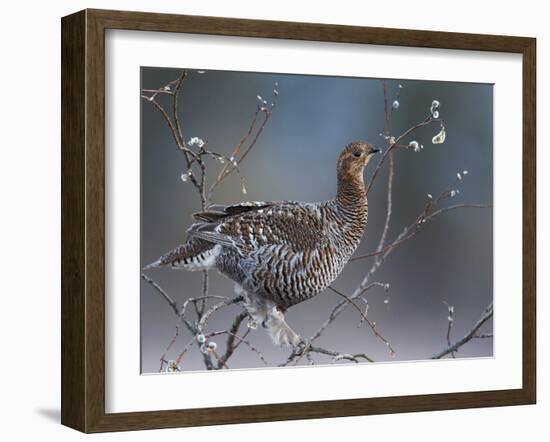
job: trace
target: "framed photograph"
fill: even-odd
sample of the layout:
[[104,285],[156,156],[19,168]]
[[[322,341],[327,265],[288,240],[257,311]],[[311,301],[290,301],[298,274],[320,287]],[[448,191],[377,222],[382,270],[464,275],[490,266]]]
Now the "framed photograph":
[[535,298],[535,101],[536,43],[532,38],[97,10],[87,10],[62,18],[62,423],[84,432],[96,432],[529,404],[536,401]]

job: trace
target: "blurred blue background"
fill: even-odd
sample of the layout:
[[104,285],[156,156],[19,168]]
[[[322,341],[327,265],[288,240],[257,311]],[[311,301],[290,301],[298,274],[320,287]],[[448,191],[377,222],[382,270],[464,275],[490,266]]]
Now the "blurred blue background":
[[[383,83],[375,79],[215,71],[198,72],[189,68],[180,99],[180,115],[186,140],[196,136],[208,141],[209,149],[228,155],[246,132],[258,104],[257,94],[270,101],[275,81],[280,92],[274,113],[256,146],[241,166],[248,193],[243,195],[237,173],[229,177],[214,196],[214,203],[232,203],[249,200],[281,200],[319,201],[333,198],[336,188],[335,160],[344,145],[354,140],[364,140],[384,146]],[[492,298],[493,250],[492,208],[464,208],[441,215],[416,237],[396,249],[371,280],[392,284],[388,296],[380,289],[369,291],[369,316],[396,350],[396,357],[391,359],[385,346],[366,327],[356,328],[360,318],[357,311],[349,307],[318,340],[317,345],[348,353],[366,353],[378,361],[423,360],[446,346],[447,303],[456,306],[452,340],[459,339],[474,323]],[[399,108],[392,113],[391,130],[396,136],[429,115],[430,105],[435,98],[441,103],[440,116],[445,122],[447,136],[444,144],[434,146],[430,141],[439,129],[437,125],[420,128],[411,138],[426,146],[419,152],[400,150],[395,155],[396,167],[390,240],[415,219],[425,205],[427,192],[436,196],[455,181],[457,171],[470,171],[457,187],[461,193],[447,203],[492,203],[493,183],[493,86],[485,84],[387,79],[388,98],[391,103],[400,89]],[[164,120],[150,102],[141,102],[141,261],[144,266],[184,241],[192,213],[200,208],[200,202],[191,185],[179,179],[187,171]],[[173,336],[177,319],[159,294],[142,280],[141,291],[141,369],[143,373],[159,371],[160,357]],[[306,337],[315,331],[341,298],[326,290],[316,297],[289,310],[286,318],[294,330]],[[383,169],[369,195],[369,222],[357,255],[374,251],[382,230],[386,211],[387,169]],[[179,303],[200,293],[201,273],[156,269],[148,273]],[[346,293],[351,293],[371,266],[372,258],[349,263],[333,286]],[[289,350],[274,347],[262,329],[251,332],[250,340],[273,366],[283,362]],[[142,67],[142,88],[158,88],[177,78],[181,70]],[[461,348],[456,357],[493,356],[493,339],[478,339]],[[231,368],[264,367],[256,355],[242,345],[229,362]],[[233,295],[233,283],[211,271],[211,294]],[[226,329],[239,310],[232,306],[213,317],[210,330]],[[185,370],[205,369],[195,347],[185,357],[180,367]],[[166,358],[175,359],[190,337],[180,326],[180,335]],[[209,179],[216,175],[222,165],[212,160]],[[313,355],[317,363],[330,363],[330,358]],[[364,174],[368,182],[374,168],[371,163]],[[481,331],[493,332],[490,321]]]

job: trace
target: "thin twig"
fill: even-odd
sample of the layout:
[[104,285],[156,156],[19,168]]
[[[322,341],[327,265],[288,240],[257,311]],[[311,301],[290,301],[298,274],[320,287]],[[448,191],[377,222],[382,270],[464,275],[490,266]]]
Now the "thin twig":
[[[233,353],[237,347],[235,344],[235,336],[237,335],[239,328],[241,324],[248,316],[248,312],[241,312],[235,319],[230,329],[228,334],[228,338],[226,342],[226,349],[220,360],[224,362],[228,360],[233,354]],[[240,340],[237,344],[241,342]]]
[[[277,103],[278,92],[276,88],[274,91],[273,100],[270,107],[260,105],[254,114],[248,130],[234,149],[228,163],[226,163],[211,186],[208,192],[208,199],[210,200],[215,190],[222,182],[226,178],[233,172],[238,171],[239,166],[254,147],[259,139],[272,115]],[[252,135],[260,112],[264,112],[264,118],[255,135],[249,145],[239,157],[239,155],[245,143]]]
[[162,356],[160,357],[161,365],[160,363],[159,373],[162,372],[164,364],[166,361],[166,356],[169,351],[177,339],[177,338],[179,334],[179,329],[177,325],[175,328],[175,333]]
[[[448,324],[446,336],[447,343],[448,347],[451,347],[451,331],[453,326],[454,318],[454,306],[447,303],[448,309],[447,307],[448,313]],[[456,358],[455,353],[454,351],[451,351],[451,354],[452,358]]]
[[408,136],[418,129],[425,126],[435,122],[442,122],[429,116],[424,120],[422,122],[418,123],[405,131],[399,137],[393,141],[385,151],[378,163],[368,184],[366,188],[367,195],[369,193],[372,186],[386,159],[391,151],[401,143],[399,142]]
[[371,363],[376,362],[370,357],[364,353],[351,354],[330,350],[317,346],[312,346],[310,343],[300,348],[296,348],[289,356],[285,362],[278,366],[283,367],[290,365],[297,365],[297,364],[303,356],[309,359],[309,353],[316,353],[332,356],[332,364],[340,360],[349,360],[353,362],[360,363],[359,359],[363,359]]
[[331,286],[327,287],[342,297],[350,304],[356,308],[360,314],[363,320],[367,322],[371,328],[376,337],[384,343],[388,348],[392,357],[395,355],[395,351],[390,344],[388,340],[379,333],[376,328],[376,324],[366,317],[358,306],[353,302],[351,298],[345,295],[341,292],[335,289]]
[[[180,320],[188,329],[192,335],[196,335],[198,333],[199,329],[186,318],[184,314],[180,314],[178,307],[174,300],[167,294],[165,290],[160,287],[159,285],[146,275],[142,273],[142,278],[154,287],[162,296],[169,305]],[[211,358],[209,354],[203,354],[203,358],[206,368],[209,370],[213,369],[213,364]]]
[[[199,296],[201,297],[191,298],[187,298],[184,302],[179,312],[179,315],[184,316],[187,308],[190,303],[196,304],[200,302],[204,299],[205,299],[205,296]],[[207,294],[206,299],[211,299],[226,300],[230,298],[228,298],[223,296],[215,295],[208,295]]]
[[[265,101],[256,110],[248,131],[235,148],[230,159],[219,153],[205,148],[206,141],[186,144],[178,108],[178,100],[182,85],[187,76],[187,72],[183,69],[178,78],[157,89],[142,89],[141,93],[143,99],[151,103],[159,112],[166,123],[178,150],[182,152],[187,168],[187,176],[199,195],[201,203],[201,210],[205,210],[210,203],[212,193],[215,187],[220,184],[223,179],[235,171],[240,174],[239,166],[257,143],[271,116],[276,105],[278,92],[276,83],[275,86],[273,100],[269,107]],[[226,298],[209,295],[209,276],[208,271],[203,271],[202,296],[195,298],[188,298],[180,310],[174,300],[159,285],[146,275],[142,273],[142,278],[154,287],[163,297],[178,317],[186,326],[193,335],[201,333],[211,315],[223,307],[239,302],[243,298],[239,297],[230,300]],[[228,340],[231,339],[230,354],[220,356],[211,351],[202,353],[208,370],[214,368],[210,355],[214,355],[218,360],[218,368],[227,366],[226,361],[240,344],[242,338],[229,336]],[[215,182],[207,194],[207,168],[204,157],[228,161],[222,169]],[[197,319],[194,323],[186,317],[186,309],[189,303],[193,303]],[[166,95],[171,101],[170,115],[166,108],[156,99]],[[221,303],[209,308],[208,299],[224,299]],[[263,113],[265,117],[256,131],[259,113]],[[245,313],[241,313],[235,320],[240,324]],[[180,357],[188,348],[187,346]]]
[[214,313],[218,310],[224,307],[238,303],[243,301],[243,296],[238,296],[231,299],[228,299],[212,306],[209,310],[204,313],[200,319],[197,325],[198,330],[203,330],[207,324],[208,320],[212,315]]
[[174,311],[174,313],[179,317],[179,313],[177,305],[175,301],[154,281],[145,274],[143,272],[141,275],[142,279],[143,279],[151,285],[159,292]]
[[414,237],[416,235],[422,230],[427,222],[440,215],[446,212],[462,208],[489,208],[493,206],[489,204],[470,204],[467,203],[463,204],[457,204],[443,208],[433,212],[429,215],[424,217],[418,217],[417,220],[422,219],[426,222],[420,224],[416,221],[411,225],[405,228],[402,234],[391,243],[382,249],[373,251],[366,254],[353,257],[349,260],[351,262],[379,255],[384,254],[399,245]]
[[[265,365],[270,365],[265,358],[261,352],[247,340],[228,330],[222,330],[224,331],[213,332],[208,334],[208,337],[211,337],[226,334],[233,337],[233,338],[238,340],[239,342],[244,344],[248,346],[252,351],[256,353]],[[223,357],[220,357],[221,361]]]
[[493,303],[491,302],[485,309],[481,316],[468,333],[462,338],[453,344],[449,346],[440,352],[432,356],[431,359],[439,359],[450,353],[457,351],[461,347],[475,337],[477,332],[483,324],[493,317]]
[[493,333],[485,333],[483,334],[477,334],[472,337],[472,338],[477,339],[487,339],[492,338],[494,337]]
[[176,360],[176,366],[180,367],[179,366],[183,357],[185,354],[189,349],[196,341],[196,337],[192,337],[185,346],[178,356]]

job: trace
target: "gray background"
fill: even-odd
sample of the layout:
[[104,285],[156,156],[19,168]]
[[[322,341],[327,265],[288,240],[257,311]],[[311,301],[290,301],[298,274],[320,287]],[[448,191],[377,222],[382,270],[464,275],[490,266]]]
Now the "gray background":
[[[210,149],[229,154],[247,129],[257,104],[256,96],[271,97],[274,82],[278,81],[280,94],[276,110],[253,152],[248,156],[241,168],[246,179],[248,194],[244,196],[235,173],[214,196],[214,203],[282,199],[317,201],[333,198],[336,184],[335,163],[342,146],[357,138],[382,145],[383,103],[381,81],[372,79],[208,71],[202,75],[190,69],[180,101],[180,114],[186,139],[197,136],[208,140]],[[316,344],[346,353],[365,352],[378,361],[422,360],[446,346],[447,308],[444,301],[455,305],[454,339],[460,338],[469,329],[492,298],[492,209],[462,209],[444,214],[413,239],[392,253],[373,280],[391,283],[388,305],[383,292],[375,289],[369,294],[369,316],[398,352],[393,360],[385,348],[366,327],[358,328],[358,312],[349,307],[318,340]],[[493,85],[404,80],[388,80],[388,96],[394,97],[399,82],[402,86],[399,109],[392,116],[393,133],[397,135],[426,116],[432,99],[439,99],[448,137],[443,145],[431,145],[431,138],[438,130],[436,125],[418,130],[413,138],[426,145],[422,152],[398,151],[394,187],[394,217],[388,238],[393,239],[423,208],[426,193],[438,194],[454,181],[456,172],[467,168],[470,172],[460,185],[460,194],[449,203],[492,203],[492,125]],[[181,182],[180,175],[187,170],[163,119],[150,103],[142,101],[141,261],[143,266],[184,241],[191,219],[190,214],[199,208],[199,201],[190,184]],[[177,320],[165,302],[148,284],[141,282],[141,372],[158,372],[160,357],[173,336]],[[316,297],[289,310],[286,318],[295,331],[306,337],[317,329],[340,298],[327,290]],[[375,248],[383,226],[386,206],[386,173],[381,173],[369,195],[369,222],[357,254],[370,252]],[[180,304],[188,297],[200,294],[201,274],[157,268],[148,272]],[[350,294],[372,264],[372,259],[349,263],[333,286]],[[273,366],[284,361],[289,350],[274,347],[262,329],[250,333],[250,340]],[[180,75],[178,69],[142,68],[142,88],[158,88]],[[461,348],[458,357],[492,356],[493,339],[476,340]],[[264,367],[256,355],[242,345],[229,362],[231,368]],[[211,271],[211,294],[233,295],[233,283]],[[232,307],[212,318],[210,330],[226,329],[239,309]],[[181,368],[187,370],[205,369],[195,347],[184,359]],[[167,358],[175,358],[190,337],[180,326],[180,335]],[[327,363],[331,359],[314,355],[316,362]],[[492,323],[487,323],[481,331],[492,332]],[[372,165],[366,171],[367,181],[372,172]],[[220,166],[212,162],[212,170],[217,172]],[[222,338],[216,342],[223,348]]]

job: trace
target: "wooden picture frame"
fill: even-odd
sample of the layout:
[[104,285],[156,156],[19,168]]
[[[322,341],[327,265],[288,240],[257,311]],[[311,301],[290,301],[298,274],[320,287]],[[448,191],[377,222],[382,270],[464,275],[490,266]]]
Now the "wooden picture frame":
[[[535,404],[536,396],[536,149],[536,43],[535,38],[314,24],[99,10],[84,10],[62,19],[62,379],[62,424],[86,432],[96,432],[316,418],[528,404]],[[105,408],[105,84],[105,29],[116,29],[331,42],[500,52],[521,54],[523,67],[523,224],[523,386],[517,389],[292,403],[123,413],[106,413]]]

